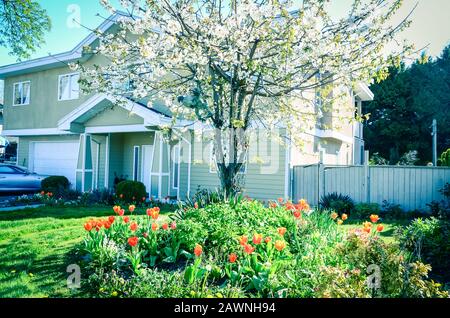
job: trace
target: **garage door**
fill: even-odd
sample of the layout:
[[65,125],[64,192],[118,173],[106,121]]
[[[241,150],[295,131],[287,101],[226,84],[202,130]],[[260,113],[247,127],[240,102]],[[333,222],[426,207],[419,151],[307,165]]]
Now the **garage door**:
[[51,175],[58,175],[67,177],[73,187],[76,181],[76,170],[78,158],[78,154],[79,142],[35,142],[33,148],[34,148],[32,158],[32,165],[31,169],[38,174]]

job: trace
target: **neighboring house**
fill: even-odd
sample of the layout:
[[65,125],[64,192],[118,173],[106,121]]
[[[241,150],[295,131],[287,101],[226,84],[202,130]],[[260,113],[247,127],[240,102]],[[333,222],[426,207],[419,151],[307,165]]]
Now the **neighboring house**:
[[[68,68],[67,63],[77,61],[90,65],[104,62],[101,56],[83,53],[83,47],[87,45],[94,47],[99,44],[96,35],[92,33],[71,51],[55,55],[6,66],[0,67],[0,79],[4,79],[4,110],[5,122],[3,135],[18,137],[18,155],[17,164],[39,173],[66,176],[75,188],[81,191],[106,188],[112,189],[117,178],[142,181],[152,197],[159,198],[169,197],[183,199],[196,192],[198,188],[216,188],[219,184],[213,158],[213,151],[210,140],[205,142],[191,130],[175,133],[178,141],[166,143],[158,129],[160,125],[168,124],[171,119],[162,103],[155,103],[149,108],[146,103],[130,100],[125,104],[117,105],[112,97],[102,94],[82,95],[78,84],[79,74]],[[286,143],[280,144],[257,130],[252,137],[248,161],[244,169],[246,194],[252,197],[266,200],[290,196],[290,172],[293,165],[316,163],[320,160],[328,164],[361,164],[363,146],[361,124],[347,124],[337,130],[322,130],[318,128],[305,135],[305,151],[300,151]],[[372,99],[372,94],[366,86],[360,85],[355,93],[349,94],[348,101],[359,113],[361,101]],[[118,15],[114,15],[98,28],[103,32],[113,32],[116,27],[114,22]],[[285,138],[285,129],[279,129],[280,136]]]

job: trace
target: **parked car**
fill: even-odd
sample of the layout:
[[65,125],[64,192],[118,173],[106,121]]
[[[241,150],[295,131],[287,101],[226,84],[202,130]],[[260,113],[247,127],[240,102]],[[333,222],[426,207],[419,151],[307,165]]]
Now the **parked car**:
[[0,192],[34,192],[40,190],[42,180],[49,176],[36,174],[29,171],[25,168],[13,165],[5,164],[0,164]]

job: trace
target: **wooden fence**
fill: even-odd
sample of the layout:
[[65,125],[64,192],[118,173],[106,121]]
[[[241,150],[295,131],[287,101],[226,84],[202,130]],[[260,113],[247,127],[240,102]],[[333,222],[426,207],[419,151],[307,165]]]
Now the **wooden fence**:
[[334,192],[348,195],[357,202],[377,203],[381,205],[384,201],[401,205],[404,210],[426,210],[428,202],[441,200],[443,198],[439,190],[443,188],[445,183],[450,183],[450,168],[436,167],[392,166],[329,166],[319,164],[307,166],[294,166],[292,173],[292,196],[294,200],[304,198],[316,206],[323,195]]

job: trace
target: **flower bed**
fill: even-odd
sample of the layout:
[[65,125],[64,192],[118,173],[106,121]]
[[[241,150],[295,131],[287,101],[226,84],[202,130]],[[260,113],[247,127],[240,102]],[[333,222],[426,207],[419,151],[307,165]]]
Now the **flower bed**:
[[118,206],[113,207],[114,215],[107,218],[88,221],[84,226],[88,233],[84,243],[88,263],[86,268],[90,273],[89,282],[83,286],[92,294],[101,297],[375,297],[443,297],[448,296],[437,283],[427,280],[428,266],[418,262],[409,265],[402,251],[395,245],[383,242],[377,234],[384,229],[378,216],[374,215],[360,227],[346,234],[341,225],[347,218],[346,214],[312,212],[304,199],[297,204],[281,200],[264,205],[256,201],[239,199],[224,203],[211,204],[200,208],[198,204],[178,210],[170,221],[160,219],[159,208],[148,208],[145,217],[134,215],[136,207],[132,205],[126,210]]

